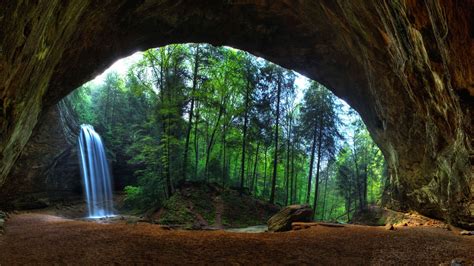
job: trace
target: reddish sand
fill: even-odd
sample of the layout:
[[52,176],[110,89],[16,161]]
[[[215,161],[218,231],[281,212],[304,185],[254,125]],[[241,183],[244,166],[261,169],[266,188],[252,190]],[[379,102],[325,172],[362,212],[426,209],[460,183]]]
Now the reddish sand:
[[318,226],[309,229],[284,233],[260,233],[256,234],[232,233],[221,231],[167,231],[155,225],[145,224],[102,224],[91,222],[68,220],[44,214],[21,214],[12,216],[7,223],[7,234],[0,237],[0,265],[24,264],[174,264],[316,264],[360,265],[375,264],[391,265],[410,264],[427,264],[434,265],[459,257],[474,259],[474,237],[463,237],[451,232],[439,228],[421,227],[402,227],[392,231],[386,231],[383,227],[349,226],[338,228]]

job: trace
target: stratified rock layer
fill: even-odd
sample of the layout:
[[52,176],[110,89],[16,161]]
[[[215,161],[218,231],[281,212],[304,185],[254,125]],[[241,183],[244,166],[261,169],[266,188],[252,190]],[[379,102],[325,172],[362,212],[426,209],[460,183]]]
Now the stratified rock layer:
[[206,42],[217,45],[225,44],[251,52],[288,68],[294,69],[320,82],[344,99],[360,113],[375,140],[382,150],[387,161],[390,174],[391,190],[387,191],[388,204],[399,209],[415,209],[425,214],[445,219],[464,227],[474,226],[474,188],[472,138],[474,80],[473,1],[424,1],[404,0],[384,1],[282,0],[184,1],[160,0],[138,1],[54,1],[2,1],[0,7],[0,184],[25,177],[9,173],[37,123],[41,110],[56,103],[69,92],[104,69],[115,60],[134,51],[179,42]]
[[10,176],[0,190],[0,207],[12,209],[31,209],[45,207],[55,201],[70,199],[81,195],[82,187],[76,145],[77,134],[79,127],[67,100],[62,100],[56,105],[48,109],[42,116],[32,135],[12,169]]

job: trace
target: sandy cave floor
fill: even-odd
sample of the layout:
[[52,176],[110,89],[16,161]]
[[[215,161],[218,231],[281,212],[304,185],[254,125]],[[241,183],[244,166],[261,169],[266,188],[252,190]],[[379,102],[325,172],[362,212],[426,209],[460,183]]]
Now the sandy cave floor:
[[356,265],[379,264],[383,265],[418,264],[437,265],[442,262],[446,262],[458,257],[474,260],[474,237],[460,236],[457,232],[431,227],[398,227],[393,232],[380,227],[358,226],[354,225],[338,228],[318,226],[303,230],[283,233],[235,233],[220,231],[200,231],[166,230],[156,225],[141,223],[136,224],[118,223],[108,224],[67,219],[40,213],[14,214],[7,222],[7,233],[0,237],[0,265],[23,264],[165,264],[268,264],[320,264]]

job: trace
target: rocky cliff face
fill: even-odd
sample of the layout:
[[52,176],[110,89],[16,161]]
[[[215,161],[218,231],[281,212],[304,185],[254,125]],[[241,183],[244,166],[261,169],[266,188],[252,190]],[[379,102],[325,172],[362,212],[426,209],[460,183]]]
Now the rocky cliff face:
[[73,89],[98,73],[113,61],[134,51],[179,42],[206,42],[216,45],[225,44],[251,52],[288,68],[292,68],[324,84],[354,107],[362,116],[372,135],[382,150],[389,165],[392,190],[388,192],[389,204],[399,209],[412,209],[468,227],[474,227],[474,186],[472,138],[474,85],[474,19],[472,1],[425,1],[403,0],[387,1],[277,0],[189,1],[155,0],[145,1],[55,1],[7,1],[0,3],[0,125],[0,185],[22,177],[9,174],[38,121],[41,110],[53,105]]
[[56,105],[50,108],[40,117],[40,121],[34,130],[31,137],[23,149],[21,154],[13,167],[7,180],[0,190],[0,205],[5,208],[26,209],[44,207],[55,201],[62,200],[73,197],[81,196],[82,188],[76,145],[78,125],[67,100],[62,100]]

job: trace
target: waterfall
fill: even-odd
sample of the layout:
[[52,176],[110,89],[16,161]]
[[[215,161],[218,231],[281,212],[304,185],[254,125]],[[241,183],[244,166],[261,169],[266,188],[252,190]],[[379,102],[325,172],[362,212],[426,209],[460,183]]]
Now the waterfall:
[[91,125],[81,125],[81,128],[78,141],[79,151],[79,157],[84,188],[87,203],[89,218],[100,218],[114,215],[113,209],[112,188],[112,182],[104,147],[101,138]]

